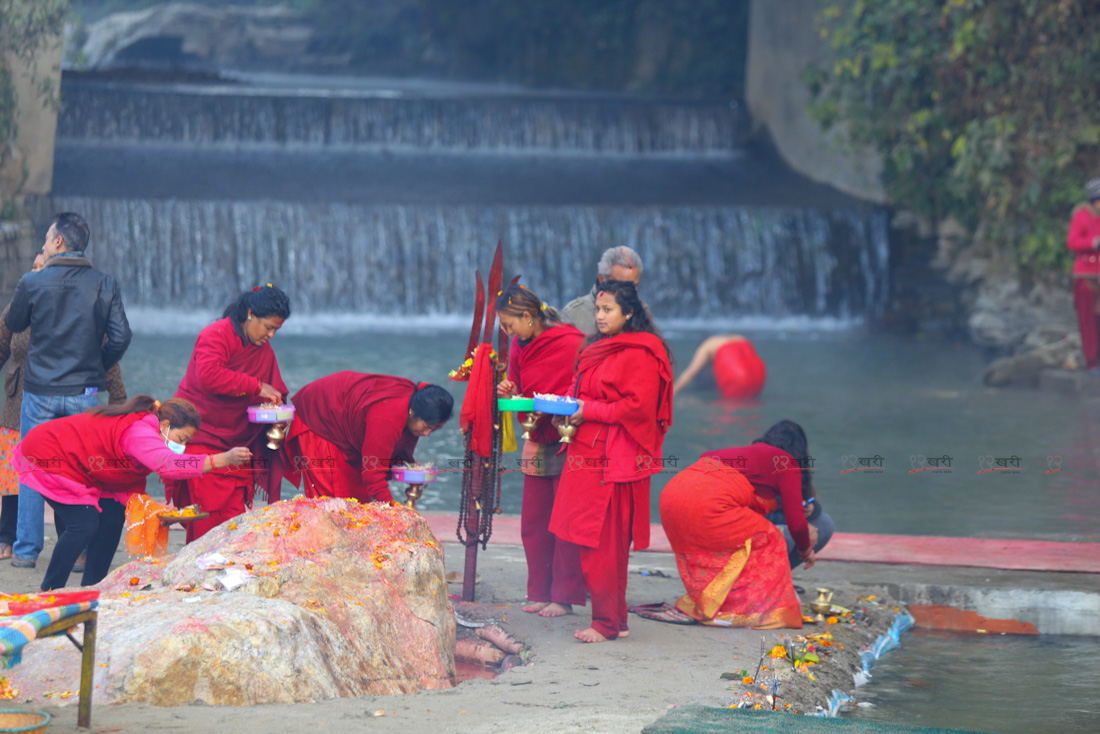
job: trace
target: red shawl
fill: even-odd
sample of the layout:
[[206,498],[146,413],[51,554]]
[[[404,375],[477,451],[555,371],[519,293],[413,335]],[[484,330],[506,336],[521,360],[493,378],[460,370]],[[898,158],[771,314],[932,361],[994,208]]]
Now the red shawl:
[[399,377],[343,371],[319,379],[306,385],[293,396],[297,420],[316,434],[335,445],[347,461],[360,471],[365,487],[386,486],[389,469],[394,462],[412,461],[418,438],[407,430],[410,399],[417,387],[409,380]]
[[577,385],[581,386],[585,373],[599,366],[598,373],[578,398],[585,401],[584,421],[611,424],[607,439],[609,452],[614,450],[615,434],[620,427],[647,454],[654,459],[650,475],[660,470],[659,460],[664,437],[672,423],[672,376],[671,365],[664,344],[657,336],[644,332],[624,332],[612,337],[599,340],[583,349],[577,362]]
[[235,446],[248,446],[266,430],[267,426],[248,422],[247,407],[260,403],[259,394],[261,383],[267,383],[286,396],[288,390],[281,376],[275,354],[269,343],[258,347],[244,341],[228,317],[217,321],[204,328],[197,337],[192,356],[175,397],[185,399],[195,404],[203,423],[192,440],[221,452]]
[[467,389],[459,416],[460,430],[464,433],[469,432],[471,437],[470,448],[477,456],[488,457],[492,455],[493,430],[493,402],[496,398],[494,368],[490,355],[493,347],[488,343],[481,343],[476,349]]
[[[573,369],[579,348],[584,339],[584,334],[571,324],[562,324],[548,328],[525,345],[513,337],[508,377],[516,384],[520,394],[530,397],[537,393],[564,395],[569,393],[572,383]],[[534,441],[541,444],[557,444],[560,437],[549,416],[543,416],[531,434]],[[519,413],[520,422],[525,420],[526,413]]]

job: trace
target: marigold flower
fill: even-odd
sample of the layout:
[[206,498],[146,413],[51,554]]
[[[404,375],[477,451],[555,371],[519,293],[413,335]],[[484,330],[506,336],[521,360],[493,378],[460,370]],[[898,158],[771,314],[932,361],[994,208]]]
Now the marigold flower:
[[135,586],[139,585],[140,581],[141,580],[137,577],[132,577],[129,581],[129,585],[131,586]]
[[746,676],[742,679],[742,683],[747,685],[751,685],[754,681],[752,676]]
[[830,625],[839,623],[838,622],[838,618],[835,616],[831,616],[827,618],[826,623]]

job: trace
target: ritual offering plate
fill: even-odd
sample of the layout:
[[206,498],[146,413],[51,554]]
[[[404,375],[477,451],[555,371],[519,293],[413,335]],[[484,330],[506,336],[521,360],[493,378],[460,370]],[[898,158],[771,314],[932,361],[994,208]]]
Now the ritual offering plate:
[[525,397],[512,397],[508,398],[498,398],[498,409],[503,412],[505,411],[518,412],[530,412],[534,410],[534,399]]
[[278,405],[271,403],[265,403],[254,406],[250,406],[247,410],[249,421],[253,423],[287,423],[292,421],[295,415],[295,408],[292,404]]
[[434,482],[437,478],[438,469],[434,466],[430,465],[417,465],[401,467],[393,467],[391,470],[391,477],[397,481],[402,481],[411,484],[422,484]]
[[185,524],[208,518],[210,513],[201,510],[199,505],[195,504],[179,510],[168,512],[163,512],[159,514],[160,523],[165,526],[175,523]]
[[547,414],[569,416],[574,414],[578,408],[578,402],[574,399],[567,396],[561,396],[536,393],[533,399],[533,407],[534,411]]

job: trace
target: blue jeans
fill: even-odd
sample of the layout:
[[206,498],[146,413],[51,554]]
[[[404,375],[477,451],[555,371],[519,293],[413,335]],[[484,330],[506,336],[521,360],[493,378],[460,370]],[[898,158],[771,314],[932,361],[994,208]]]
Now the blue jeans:
[[[831,517],[823,511],[819,502],[815,501],[814,513],[807,519],[810,524],[818,529],[818,540],[814,548],[815,553],[824,548],[831,538],[835,530],[835,524]],[[771,522],[783,533],[787,546],[789,562],[792,570],[803,563],[788,527],[782,509],[764,516]]]
[[[13,547],[14,557],[36,561],[44,546],[44,499],[41,494],[26,485],[20,484],[16,533],[16,541]],[[21,437],[25,437],[35,426],[53,419],[78,414],[91,407],[98,405],[98,395],[58,396],[42,396],[24,391],[22,400],[20,421]]]

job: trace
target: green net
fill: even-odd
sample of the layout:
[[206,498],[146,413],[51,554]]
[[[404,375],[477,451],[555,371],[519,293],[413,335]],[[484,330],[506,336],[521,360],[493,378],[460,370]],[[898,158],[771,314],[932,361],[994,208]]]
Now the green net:
[[969,734],[966,730],[923,727],[872,721],[836,718],[825,718],[759,710],[714,708],[701,706],[687,706],[673,709],[659,719],[642,730],[642,734],[735,734],[743,732],[806,734],[846,732],[853,734]]

